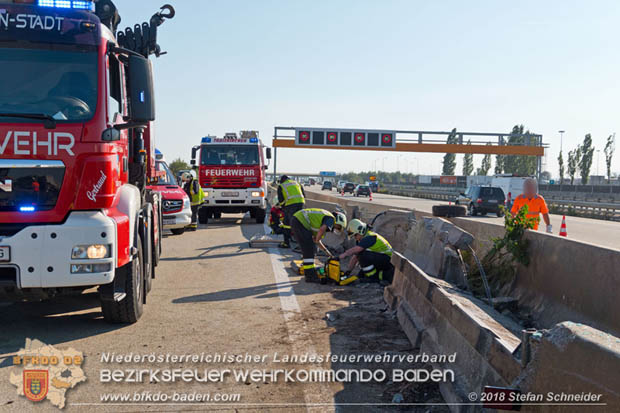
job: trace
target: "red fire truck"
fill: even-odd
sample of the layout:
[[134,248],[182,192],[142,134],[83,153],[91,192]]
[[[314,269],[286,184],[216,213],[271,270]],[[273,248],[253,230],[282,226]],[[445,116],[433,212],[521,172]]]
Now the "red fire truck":
[[[265,173],[268,168],[263,153],[264,146],[260,140],[257,131],[241,131],[239,135],[235,133],[228,133],[223,137],[208,136],[203,138],[200,146],[196,146],[192,150],[191,164],[198,169],[199,181],[205,195],[204,205],[199,210],[198,216],[200,224],[206,224],[210,218],[220,219],[222,213],[242,213],[249,212],[251,217],[255,219],[257,223],[264,223],[266,212],[266,202],[267,188]],[[271,149],[266,147],[266,158],[271,159]],[[199,151],[199,166],[197,166],[196,156]]]
[[43,298],[98,287],[104,317],[107,321],[131,323],[140,319],[161,250],[161,197],[147,188],[148,182],[157,178],[153,137],[154,108],[152,71],[149,56],[163,54],[157,42],[157,28],[168,18],[174,17],[174,9],[166,5],[147,22],[115,34],[121,17],[112,1],[64,0],[0,0],[0,167],[0,294],[5,298],[22,300]]

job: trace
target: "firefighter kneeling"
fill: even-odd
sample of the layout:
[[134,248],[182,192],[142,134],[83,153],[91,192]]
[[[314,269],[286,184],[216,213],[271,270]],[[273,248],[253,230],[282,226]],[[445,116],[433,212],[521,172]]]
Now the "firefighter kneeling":
[[306,282],[319,282],[320,280],[315,267],[315,258],[316,244],[325,249],[321,241],[327,232],[332,230],[341,231],[346,228],[346,215],[339,213],[333,214],[323,209],[315,208],[303,209],[293,214],[291,222],[291,230],[302,251],[304,276]]
[[392,252],[392,248],[388,241],[382,236],[369,230],[368,225],[358,219],[354,219],[349,223],[347,228],[349,235],[353,235],[357,243],[357,246],[351,248],[339,256],[341,260],[352,255],[349,270],[352,270],[359,261],[364,277],[359,277],[362,282],[366,281],[370,281],[391,283],[394,272],[394,267],[391,262]]

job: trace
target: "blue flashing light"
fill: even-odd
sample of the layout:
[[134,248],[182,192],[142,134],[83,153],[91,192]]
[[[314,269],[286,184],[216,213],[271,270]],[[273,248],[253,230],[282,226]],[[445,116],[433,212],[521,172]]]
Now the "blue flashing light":
[[141,91],[139,95],[140,102],[143,103],[145,102],[145,92],[143,91]]
[[33,206],[21,206],[20,208],[19,206],[19,211],[22,212],[35,212],[36,208]]
[[250,143],[258,143],[258,138],[250,138]]
[[158,149],[156,147],[155,152],[156,155],[160,155],[163,153]]
[[38,6],[43,7],[55,8],[62,9],[71,9],[82,10],[95,11],[95,5],[93,1],[89,0],[38,0]]
[[202,139],[202,143],[211,143],[212,140],[211,137],[203,137]]

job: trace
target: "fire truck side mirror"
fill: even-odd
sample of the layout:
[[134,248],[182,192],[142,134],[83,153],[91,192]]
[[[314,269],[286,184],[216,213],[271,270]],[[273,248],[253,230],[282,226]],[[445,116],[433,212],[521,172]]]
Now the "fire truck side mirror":
[[193,146],[195,147],[192,147],[191,159],[191,163],[192,165],[196,165],[196,155],[199,148],[198,146]]
[[266,148],[266,157],[269,161],[272,157],[272,155],[271,148],[267,147],[269,148]]
[[144,57],[133,55],[129,55],[129,74],[128,78],[129,88],[129,95],[131,104],[130,115],[132,121],[138,123],[143,123],[155,120],[155,109],[153,85],[152,73],[152,69],[150,61]]

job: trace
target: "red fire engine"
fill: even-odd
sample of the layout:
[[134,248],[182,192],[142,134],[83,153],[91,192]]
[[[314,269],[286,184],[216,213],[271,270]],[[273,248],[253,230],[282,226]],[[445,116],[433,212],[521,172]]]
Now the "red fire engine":
[[168,18],[174,17],[174,9],[166,5],[147,22],[115,34],[120,17],[112,0],[0,0],[0,62],[3,74],[0,78],[0,295],[13,299],[41,298],[98,287],[104,318],[110,322],[136,322],[141,316],[160,256],[161,214],[160,195],[147,189],[148,182],[156,178],[153,135],[154,108],[152,71],[149,56],[163,54],[157,42],[157,28]]
[[[199,182],[205,194],[205,200],[203,205],[199,210],[198,216],[200,224],[206,224],[210,218],[220,218],[222,213],[242,213],[249,212],[251,217],[255,219],[257,223],[264,223],[266,212],[266,202],[267,188],[265,173],[268,168],[263,153],[264,146],[260,140],[257,131],[241,131],[239,136],[235,133],[228,133],[222,138],[211,136],[204,137],[200,146],[193,147],[191,162],[194,168],[198,168]],[[271,149],[266,147],[266,158],[271,159]],[[200,151],[199,166],[197,166],[196,156]]]

